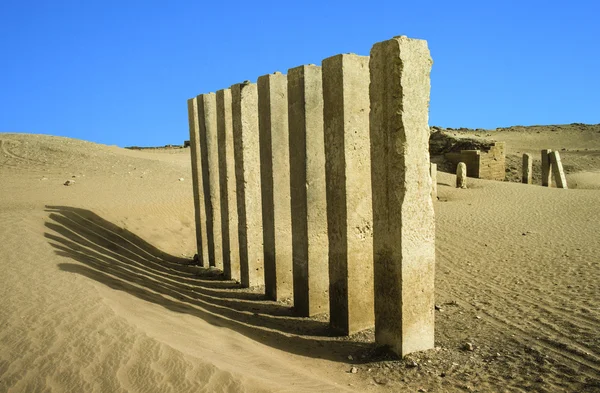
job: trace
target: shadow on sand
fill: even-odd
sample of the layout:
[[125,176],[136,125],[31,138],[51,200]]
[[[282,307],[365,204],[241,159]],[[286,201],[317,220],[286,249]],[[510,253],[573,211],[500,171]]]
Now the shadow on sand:
[[143,300],[158,304],[172,311],[196,316],[214,325],[227,327],[261,343],[289,352],[311,357],[348,362],[348,355],[353,355],[354,363],[361,363],[359,359],[373,354],[374,344],[354,341],[347,338],[333,337],[326,322],[315,319],[294,317],[291,307],[284,304],[266,300],[263,294],[241,289],[238,283],[225,280],[219,270],[202,268],[190,265],[190,260],[166,254],[131,232],[108,221],[88,210],[62,206],[46,206],[49,217],[46,226],[48,230],[45,234],[57,255],[70,258],[80,263],[59,263],[60,270],[79,274],[99,282],[113,289],[126,292]]

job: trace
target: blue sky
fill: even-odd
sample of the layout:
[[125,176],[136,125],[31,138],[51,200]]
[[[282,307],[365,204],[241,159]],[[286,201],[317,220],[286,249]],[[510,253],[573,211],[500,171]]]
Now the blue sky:
[[600,123],[600,2],[594,1],[370,1],[164,1],[26,1],[1,0],[0,11],[0,132],[27,132],[66,136],[119,146],[179,144],[188,137],[186,100],[196,95],[217,90],[245,80],[256,81],[258,76],[308,63],[319,64],[325,57],[348,52],[368,55],[372,44],[399,35],[427,39],[433,60],[430,124],[451,127],[490,128],[514,125],[581,123]]

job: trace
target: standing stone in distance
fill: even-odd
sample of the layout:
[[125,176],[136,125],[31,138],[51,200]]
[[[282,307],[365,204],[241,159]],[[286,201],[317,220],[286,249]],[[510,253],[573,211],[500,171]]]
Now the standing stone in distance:
[[235,171],[233,130],[232,121],[232,98],[230,89],[223,89],[216,92],[217,104],[217,125],[219,169],[221,200],[221,226],[223,254],[223,269],[226,279],[240,281],[240,265],[238,231],[238,220]]
[[558,151],[554,151],[550,153],[550,160],[552,167],[552,172],[554,172],[556,187],[559,188],[567,189],[567,183],[562,164],[559,152]]
[[324,133],[323,128],[323,105],[321,68],[314,65],[305,65],[288,70],[288,102],[289,136],[292,227],[294,308],[299,316],[311,316],[329,311],[328,246],[325,171]]
[[467,167],[465,163],[461,162],[460,162],[457,167],[456,180],[456,187],[466,189],[467,187]]
[[523,153],[522,170],[522,183],[527,184],[531,184],[532,182],[532,158],[530,154],[525,153],[524,155]]
[[431,195],[432,200],[435,201],[437,200],[437,164],[431,162],[430,167],[430,176],[432,180]]
[[373,236],[369,123],[369,57],[350,54],[332,56],[322,61],[324,112],[328,231],[329,247],[329,287],[331,328],[339,333],[347,335],[372,327],[374,322],[373,273]]
[[232,116],[236,180],[238,219],[238,231],[240,255],[241,284],[244,288],[264,285],[264,278],[262,218],[259,135],[257,85],[248,82],[231,86],[232,98]]
[[401,356],[413,352],[434,348],[434,308],[435,222],[431,191],[428,113],[430,89],[430,72],[432,63],[426,41],[410,39],[403,36],[375,44],[371,50],[370,59],[370,101],[371,105],[370,118],[374,235],[375,323],[375,340],[378,345],[386,345]]
[[262,207],[264,250],[265,293],[268,298],[277,301],[292,297],[293,293],[293,279],[292,270],[293,260],[292,251],[289,144],[288,114],[287,77],[280,73],[269,74],[258,78],[258,97],[261,161]]
[[192,165],[192,182],[194,201],[197,251],[198,259],[199,264],[204,267],[209,267],[208,244],[206,225],[206,218],[203,185],[203,174],[200,147],[200,133],[198,103],[198,98],[196,97],[188,100],[188,114],[190,137],[191,163]]
[[553,151],[550,149],[546,149],[541,151],[542,176],[542,186],[550,187],[552,178],[552,169],[550,159],[550,153]]

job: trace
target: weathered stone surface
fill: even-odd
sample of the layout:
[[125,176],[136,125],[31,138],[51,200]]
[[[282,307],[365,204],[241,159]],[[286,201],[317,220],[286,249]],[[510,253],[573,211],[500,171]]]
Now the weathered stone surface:
[[370,57],[370,71],[371,75],[370,94],[371,109],[370,116],[374,231],[375,331],[376,344],[388,345],[400,356],[416,351],[434,348],[434,278],[435,256],[435,225],[429,168],[428,142],[429,138],[428,113],[431,61],[426,41],[398,37],[373,45]]
[[263,245],[260,166],[259,125],[258,120],[258,102],[257,85],[248,82],[231,86],[232,100],[232,116],[237,196],[238,220],[238,230],[240,257],[241,283],[244,287],[264,285]]
[[292,215],[294,305],[295,311],[302,316],[309,316],[329,311],[327,210],[326,205],[325,163],[323,123],[323,106],[321,68],[314,65],[305,65],[288,70],[288,100],[291,197]]
[[552,182],[552,169],[550,159],[550,153],[553,151],[550,149],[545,149],[541,151],[542,178],[542,186],[550,187]]
[[327,199],[327,221],[329,245],[329,290],[331,327],[337,332],[347,335],[372,327],[374,322],[373,267],[373,237],[369,121],[369,57],[346,54],[326,58],[322,63]]
[[221,226],[223,254],[223,269],[225,278],[240,281],[240,265],[238,233],[238,222],[234,152],[234,145],[232,119],[232,98],[230,89],[223,89],[216,92],[217,104],[217,123],[218,145],[219,172],[221,196]]
[[522,183],[527,184],[531,184],[532,182],[532,165],[533,161],[531,155],[526,153],[524,155],[523,153],[522,172]]
[[291,213],[290,188],[289,139],[288,119],[287,76],[279,73],[258,77],[258,86],[259,124],[260,134],[262,199],[264,252],[265,294],[272,300],[280,300],[289,298],[293,295]]
[[432,201],[436,201],[437,199],[437,164],[431,162],[430,167],[430,176],[432,180],[431,195]]
[[559,153],[558,151],[553,151],[549,154],[549,158],[552,166],[552,172],[554,172],[555,183],[557,188],[561,188],[566,189],[568,188],[567,183]]
[[207,222],[207,231],[209,262],[210,266],[221,268],[223,267],[223,261],[221,227],[220,189],[219,180],[217,129],[216,95],[214,93],[203,94],[198,96],[198,102],[200,133],[200,144],[202,159],[202,169],[204,186]]
[[456,187],[459,188],[467,188],[467,167],[465,163],[461,162],[460,162],[457,167],[456,178]]
[[196,237],[198,260],[201,266],[209,266],[208,245],[206,223],[205,205],[203,187],[203,176],[200,147],[200,133],[198,105],[198,99],[196,97],[188,100],[188,114],[190,137],[191,160],[192,168],[192,182],[195,212]]

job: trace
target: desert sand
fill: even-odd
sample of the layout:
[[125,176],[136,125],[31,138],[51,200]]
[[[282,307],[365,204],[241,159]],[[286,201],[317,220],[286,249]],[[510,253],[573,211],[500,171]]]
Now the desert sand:
[[366,331],[349,338],[330,336],[325,317],[311,319],[294,317],[289,304],[264,301],[259,290],[241,290],[236,283],[222,280],[218,272],[190,265],[195,245],[194,220],[189,149],[130,150],[66,138],[26,134],[0,134],[0,392],[377,392],[381,391],[600,392],[600,126],[571,126],[468,131],[457,130],[455,134],[507,141],[508,177],[520,176],[520,154],[532,153],[537,167],[541,148],[560,150],[570,189],[542,188],[534,175],[534,185],[468,179],[468,189],[454,189],[455,175],[439,171],[436,209],[436,349],[399,359],[373,347],[373,331]]

